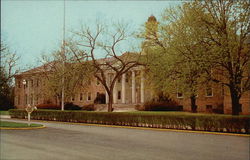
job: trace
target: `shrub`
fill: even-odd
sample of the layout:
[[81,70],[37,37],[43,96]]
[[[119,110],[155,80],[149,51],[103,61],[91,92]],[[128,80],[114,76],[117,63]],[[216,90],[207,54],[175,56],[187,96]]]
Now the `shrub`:
[[135,104],[135,109],[139,111],[145,111],[145,109],[143,105],[141,105],[137,104],[136,106]]
[[181,111],[183,110],[183,106],[178,105],[178,103],[170,98],[170,96],[166,95],[165,95],[161,92],[159,92],[157,98],[154,99],[144,103],[142,106],[136,106],[135,109],[141,111]]
[[96,110],[94,106],[94,104],[87,104],[89,105],[84,105],[82,108],[82,110],[89,111],[95,111]]
[[81,110],[82,108],[80,106],[76,105],[71,102],[69,103],[65,103],[65,107],[64,105],[65,110]]
[[39,109],[53,109],[60,110],[61,108],[62,107],[56,104],[40,104],[36,106],[38,110]]
[[144,105],[143,106],[139,108],[139,110],[150,111],[182,111],[183,109],[183,107],[179,105],[175,102],[171,100],[169,101],[161,101],[159,102],[155,101],[151,101],[144,103]]
[[[31,119],[44,120],[52,120],[68,122],[91,123],[105,124],[116,125],[121,125],[141,127],[167,128],[180,129],[187,129],[207,131],[218,131],[220,132],[226,130],[227,132],[238,133],[250,133],[250,116],[237,116],[217,115],[213,115],[189,114],[165,112],[161,113],[143,112],[136,112],[132,113],[126,112],[111,112],[113,113],[105,112],[98,112],[76,111],[74,112],[70,111],[48,110],[39,110],[32,112]],[[12,118],[24,118],[28,115],[25,110],[16,109],[12,109],[8,111]]]

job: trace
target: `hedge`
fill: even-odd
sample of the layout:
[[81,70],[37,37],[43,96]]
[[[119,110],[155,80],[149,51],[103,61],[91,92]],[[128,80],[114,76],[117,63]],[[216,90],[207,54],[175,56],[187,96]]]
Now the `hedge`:
[[[205,114],[201,115],[202,114],[169,114],[165,112],[156,114],[152,113],[134,112],[114,112],[110,113],[106,112],[99,112],[77,111],[70,111],[48,110],[40,110],[34,111],[31,115],[31,119],[41,120],[58,121],[67,122],[90,123],[112,125],[132,126],[137,127],[167,128],[170,129],[196,130],[203,131],[224,132],[237,133],[241,133],[250,134],[250,116],[237,116]],[[26,118],[27,114],[25,110],[16,109],[12,109],[8,111],[12,119],[13,118]]]

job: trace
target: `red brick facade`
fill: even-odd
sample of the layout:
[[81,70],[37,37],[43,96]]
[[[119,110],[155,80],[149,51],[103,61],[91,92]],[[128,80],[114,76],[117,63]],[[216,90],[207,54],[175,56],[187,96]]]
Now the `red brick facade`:
[[[121,104],[125,104],[133,106],[136,104],[141,104],[152,99],[153,97],[152,89],[144,84],[145,79],[143,75],[142,68],[137,67],[130,71],[122,78],[116,82],[116,86],[114,90],[114,103],[117,105]],[[59,104],[59,101],[54,98],[45,98],[43,93],[44,81],[44,77],[38,72],[34,72],[34,69],[15,76],[15,106],[18,108],[23,108],[29,104],[35,105],[47,103]],[[216,109],[223,110],[227,114],[231,114],[232,110],[230,98],[230,94],[227,88],[217,84],[213,84],[212,89],[208,94],[205,87],[200,87],[196,100],[197,108],[197,112],[210,112]],[[78,89],[70,101],[77,105],[82,106],[88,104],[93,104],[97,94],[105,94],[105,90],[101,83],[98,83],[96,78],[92,78],[94,79],[83,90],[79,85]],[[239,114],[245,114],[250,115],[250,91],[249,91],[242,95],[240,102],[242,105],[242,112]],[[184,95],[181,97],[177,97],[177,94],[174,99],[181,105],[185,111],[191,111],[191,103],[189,98]],[[23,84],[24,79],[26,81],[26,85]],[[108,100],[106,95],[106,97],[106,103]]]

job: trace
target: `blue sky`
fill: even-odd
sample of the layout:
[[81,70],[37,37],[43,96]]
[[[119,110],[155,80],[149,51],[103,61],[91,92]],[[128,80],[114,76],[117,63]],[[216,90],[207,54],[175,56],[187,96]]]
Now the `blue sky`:
[[[40,1],[23,1],[1,0],[1,39],[10,46],[11,49],[15,51],[21,57],[20,62],[21,66],[36,66],[39,58],[40,58],[42,53],[48,53],[54,49],[58,48],[59,44],[62,39],[63,9],[63,1],[58,0],[46,1],[38,0]],[[107,21],[123,21],[130,24],[132,26],[132,30],[138,30],[144,24],[148,17],[152,14],[158,19],[165,8],[179,4],[181,2],[175,1],[66,1],[66,34],[73,29],[77,29],[82,24],[92,22],[97,19],[104,19]]]

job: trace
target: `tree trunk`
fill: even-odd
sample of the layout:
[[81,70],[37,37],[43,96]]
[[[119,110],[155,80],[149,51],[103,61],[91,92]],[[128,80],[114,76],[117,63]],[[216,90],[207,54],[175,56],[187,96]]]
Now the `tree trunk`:
[[196,101],[196,97],[197,96],[194,95],[190,96],[191,104],[191,109],[193,113],[196,113],[197,111]]
[[233,87],[230,87],[231,100],[232,110],[232,115],[239,115],[240,110],[238,109],[240,109],[240,105],[239,100],[240,102],[240,96],[237,95],[239,95],[236,89],[234,88],[236,87],[231,86]]
[[112,106],[113,104],[113,92],[109,93],[108,94],[109,98],[108,107],[108,112],[112,112],[113,110]]

